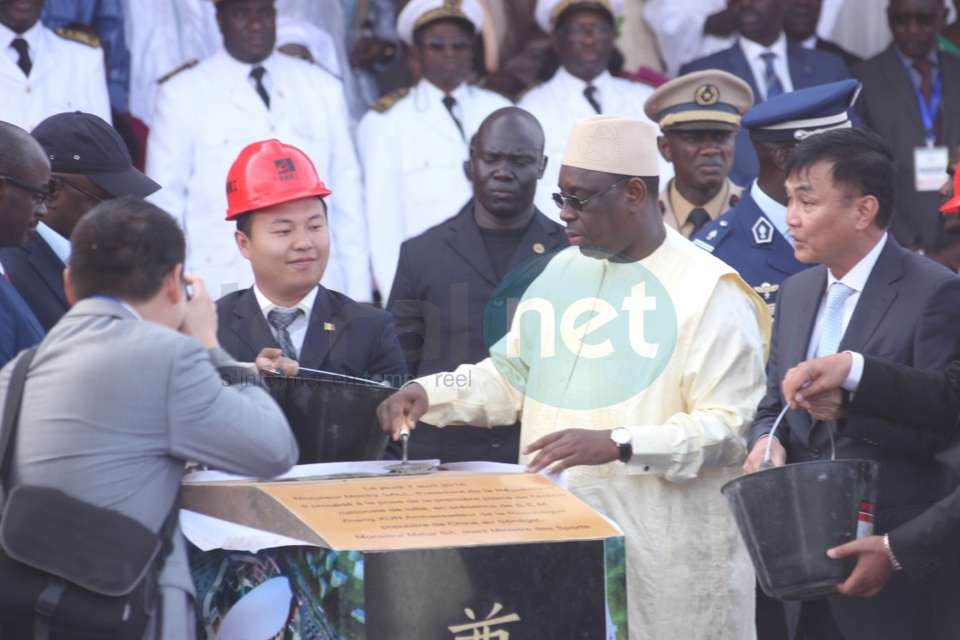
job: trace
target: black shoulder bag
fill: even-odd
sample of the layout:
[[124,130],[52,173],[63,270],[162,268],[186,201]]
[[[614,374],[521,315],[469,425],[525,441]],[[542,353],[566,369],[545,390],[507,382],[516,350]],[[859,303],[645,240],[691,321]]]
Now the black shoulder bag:
[[140,640],[159,605],[158,574],[172,547],[172,536],[176,529],[179,509],[179,493],[159,534],[153,532],[138,522],[115,511],[91,505],[52,488],[22,484],[8,491],[8,478],[26,374],[37,348],[32,348],[17,361],[10,380],[0,430],[0,497],[5,497],[0,515],[0,640]]

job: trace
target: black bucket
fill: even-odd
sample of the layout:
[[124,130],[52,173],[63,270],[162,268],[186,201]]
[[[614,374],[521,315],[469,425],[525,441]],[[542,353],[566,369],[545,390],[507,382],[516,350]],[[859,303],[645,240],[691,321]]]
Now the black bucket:
[[769,596],[783,600],[808,600],[835,594],[835,586],[845,581],[855,566],[855,558],[832,560],[825,554],[828,549],[871,533],[879,468],[878,462],[866,460],[832,460],[794,464],[761,470],[728,482],[720,489],[727,499],[749,552],[762,589]]

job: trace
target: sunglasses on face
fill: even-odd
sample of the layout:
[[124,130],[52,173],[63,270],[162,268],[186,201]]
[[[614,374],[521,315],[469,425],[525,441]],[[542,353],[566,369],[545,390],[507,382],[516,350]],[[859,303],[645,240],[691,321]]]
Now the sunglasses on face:
[[917,25],[927,27],[934,26],[939,18],[939,14],[935,13],[890,13],[889,17],[891,24],[898,26],[906,26],[915,21]]
[[625,177],[606,188],[586,198],[579,198],[575,196],[567,195],[560,192],[552,194],[552,198],[557,207],[562,209],[564,204],[568,204],[574,211],[582,212],[586,203],[591,200],[600,196],[608,192],[631,179],[631,177]]
[[5,176],[0,176],[0,180],[6,181],[15,186],[34,194],[33,199],[35,206],[40,206],[49,198],[50,194],[49,189],[35,186],[12,177],[3,175]]
[[467,39],[463,38],[451,40],[446,40],[439,38],[435,38],[424,41],[423,46],[433,52],[439,53],[444,51],[448,46],[456,52],[463,52],[471,49],[471,42]]
[[568,28],[557,29],[556,33],[571,40],[581,41],[589,37],[600,40],[610,38],[614,35],[614,31],[612,27],[607,25],[601,25],[590,28],[585,28],[577,26]]
[[70,188],[71,188],[81,194],[86,196],[99,203],[105,202],[106,199],[96,195],[61,177],[56,176],[51,179]]

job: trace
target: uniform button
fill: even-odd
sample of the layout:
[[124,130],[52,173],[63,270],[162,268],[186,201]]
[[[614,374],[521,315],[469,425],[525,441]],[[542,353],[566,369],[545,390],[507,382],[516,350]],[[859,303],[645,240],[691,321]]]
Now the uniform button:
[[501,307],[504,305],[504,301],[502,297],[497,297],[492,300],[493,305],[496,307]]
[[495,448],[499,448],[501,445],[501,441],[498,439],[492,439],[490,443],[491,447]]
[[26,89],[26,93],[29,94],[32,92],[32,88],[29,86],[27,86]]
[[810,455],[811,457],[816,459],[820,457],[821,453],[820,449],[815,448],[810,450]]

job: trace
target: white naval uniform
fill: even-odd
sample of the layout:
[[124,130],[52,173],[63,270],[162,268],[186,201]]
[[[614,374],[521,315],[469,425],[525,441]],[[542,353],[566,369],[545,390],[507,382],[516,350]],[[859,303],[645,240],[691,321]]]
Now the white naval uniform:
[[[0,115],[0,119],[30,131],[47,117],[63,112],[82,111],[96,115],[108,122],[112,122],[107,85],[103,49],[60,37],[39,22],[20,36],[0,23]],[[15,37],[22,37],[27,41],[32,68],[28,78],[17,64],[18,54],[10,48]]]
[[148,199],[175,216],[182,224],[188,241],[187,270],[201,276],[215,299],[232,290],[247,288],[254,282],[250,263],[242,256],[234,241],[235,224],[224,220],[227,207],[225,184],[229,168],[244,147],[253,142],[273,138],[302,149],[312,160],[322,181],[334,192],[326,198],[331,235],[331,257],[321,283],[360,301],[372,301],[368,246],[363,208],[361,175],[349,129],[345,102],[340,82],[313,64],[275,52],[260,64],[267,70],[263,80],[272,101],[268,111],[248,77],[253,65],[234,60],[222,47],[211,57],[165,81],[159,88],[148,147],[146,173],[164,187]]
[[375,282],[384,300],[388,298],[396,270],[402,242],[457,214],[472,195],[472,189],[464,173],[463,164],[468,158],[469,140],[489,113],[512,104],[501,95],[478,87],[462,84],[450,94],[457,102],[456,110],[464,131],[463,136],[442,101],[445,94],[424,78],[404,96],[382,112],[371,109],[361,119],[357,132],[359,152],[364,171],[366,202],[372,264]]
[[[556,221],[560,222],[559,211],[550,196],[558,190],[558,181],[561,161],[573,125],[581,119],[596,115],[596,111],[583,95],[588,83],[570,74],[561,66],[550,80],[533,88],[522,97],[517,105],[533,114],[539,121],[545,133],[548,161],[543,177],[539,180],[535,202],[538,208]],[[654,89],[643,84],[612,76],[605,71],[590,83],[598,89],[595,96],[604,114],[617,115],[650,122],[644,112],[643,105]],[[660,185],[665,184],[673,175],[672,165],[660,158]]]

